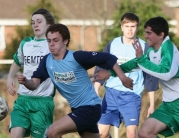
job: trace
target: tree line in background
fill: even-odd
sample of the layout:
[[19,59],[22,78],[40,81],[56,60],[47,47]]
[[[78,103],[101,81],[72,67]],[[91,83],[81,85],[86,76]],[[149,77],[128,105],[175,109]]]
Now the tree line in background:
[[[102,42],[99,46],[100,50],[104,49],[105,45],[111,40],[116,37],[122,35],[122,33],[120,25],[120,19],[122,15],[126,12],[131,12],[135,13],[139,16],[140,20],[139,30],[138,31],[137,36],[141,38],[144,38],[144,27],[143,29],[144,24],[149,18],[157,16],[162,16],[166,18],[167,20],[171,19],[162,13],[161,7],[163,3],[162,2],[162,0],[159,1],[161,1],[160,3],[154,4],[155,2],[160,0],[146,0],[144,1],[134,0],[135,1],[129,0],[122,1],[121,0],[116,11],[114,14],[113,21],[114,19],[114,23],[113,25],[109,27],[105,26],[103,32]],[[16,31],[18,35],[12,39],[11,43],[6,46],[4,59],[12,59],[12,57],[16,51],[19,45],[20,41],[26,37],[34,35],[30,22],[31,22],[29,19],[29,24],[28,26],[20,27],[16,27]],[[37,4],[33,6],[28,6],[27,9],[28,14],[29,12],[29,17],[30,19],[31,15],[36,9],[41,8],[47,8],[54,16],[56,20],[56,23],[60,19],[58,15],[59,11],[55,8],[51,0],[39,0]],[[146,111],[149,105],[149,101],[148,100],[147,95],[144,91],[143,96],[143,100],[142,104],[141,117],[139,129],[145,119],[147,111]],[[156,93],[155,97],[155,105],[156,107],[160,104],[161,100],[161,95],[162,93],[160,88]],[[178,39],[175,35],[174,33],[170,32],[170,36],[172,40],[179,49],[179,43]],[[122,138],[126,137],[125,132],[124,126],[123,124],[119,130],[120,132],[120,136],[118,137]],[[9,65],[3,67],[4,71],[8,72],[9,70]],[[59,118],[59,109],[58,112],[56,111]]]
[[[145,23],[149,18],[157,16],[162,16],[166,18],[168,20],[170,20],[170,17],[166,17],[162,11],[161,7],[164,4],[162,0],[146,0],[142,1],[138,0],[126,0],[124,1],[119,1],[119,3],[116,9],[117,9],[113,17],[114,22],[112,26],[107,26],[103,27],[104,29],[102,33],[102,41],[100,45],[99,43],[99,51],[102,51],[107,43],[114,38],[118,36],[122,35],[120,20],[121,16],[126,12],[132,12],[138,15],[140,19],[140,23],[138,33],[137,31],[137,36],[143,39],[144,39],[144,27],[143,27]],[[12,55],[15,53],[20,43],[20,41],[26,37],[35,35],[34,34],[31,25],[30,20],[29,21],[29,25],[27,26],[22,27],[18,26],[16,28],[17,36],[13,38],[12,39],[11,43],[6,46],[4,59],[12,59]],[[31,15],[36,9],[41,8],[47,8],[54,16],[56,20],[56,22],[60,20],[58,13],[60,12],[54,6],[51,0],[39,0],[37,4],[32,6],[27,6],[27,11],[29,14],[29,19]],[[178,39],[173,32],[170,32],[170,36],[172,40],[177,47],[179,47],[179,43]],[[8,70],[10,65],[8,65],[3,68],[3,70],[7,71]],[[104,16],[104,20],[108,20]],[[153,4],[156,3],[158,4]]]
[[[29,15],[29,24],[26,26],[18,26],[16,27],[16,31],[17,37],[16,35],[13,39],[12,37],[11,43],[7,44],[6,48],[5,49],[5,54],[3,58],[6,59],[12,59],[13,57],[13,56],[17,50],[21,41],[25,38],[30,36],[34,36],[33,30],[31,24],[31,16],[33,12],[40,8],[44,8],[48,9],[52,14],[53,12],[53,15],[55,19],[56,22],[60,21],[59,20],[58,9],[55,8],[51,0],[38,0],[37,4],[32,6],[28,6],[26,7],[26,11]],[[2,67],[2,71],[5,72],[9,71],[10,65],[6,65]]]
[[[162,5],[164,4],[163,1],[151,0],[138,1],[124,0],[126,1],[122,1],[119,6],[115,13],[113,18],[114,22],[114,24],[108,28],[105,35],[103,36],[106,36],[103,40],[100,46],[100,51],[103,49],[108,42],[118,36],[121,36],[122,34],[121,28],[120,19],[123,14],[127,12],[132,12],[138,15],[140,20],[139,29],[137,33],[137,37],[142,38],[144,41],[144,25],[146,21],[152,17],[161,16],[168,20],[168,22],[171,18],[166,16],[162,11]],[[179,42],[177,37],[176,36],[173,32],[169,32],[171,33],[169,34],[171,39],[178,48],[179,48]],[[172,27],[171,25],[170,27]],[[155,4],[156,3],[158,4]]]

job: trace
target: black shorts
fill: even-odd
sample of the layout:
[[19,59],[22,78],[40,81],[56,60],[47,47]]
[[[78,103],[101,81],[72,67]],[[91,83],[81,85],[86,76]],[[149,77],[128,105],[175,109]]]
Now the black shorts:
[[85,132],[95,133],[99,133],[98,126],[97,124],[101,116],[101,105],[96,105],[92,106],[81,106],[77,108],[72,108],[72,112],[68,114],[70,117],[75,123],[76,124],[79,135],[81,135]]

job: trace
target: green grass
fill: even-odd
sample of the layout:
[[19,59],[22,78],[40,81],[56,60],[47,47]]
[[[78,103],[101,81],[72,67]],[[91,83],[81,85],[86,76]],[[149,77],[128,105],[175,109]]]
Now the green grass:
[[[175,135],[170,137],[166,137],[169,138],[179,138],[179,134],[177,134]],[[166,138],[162,136],[163,135],[157,135],[161,138]]]
[[[8,138],[10,137],[10,133],[8,132],[9,120],[10,115],[9,115],[12,109],[12,108],[13,102],[16,98],[9,95],[8,96],[8,92],[6,90],[6,86],[5,79],[4,81],[0,81],[0,87],[1,85],[0,92],[0,96],[3,97],[7,97],[5,98],[10,100],[8,102],[12,101],[12,104],[8,105],[11,106],[8,108],[10,108],[8,116],[2,121],[0,121],[0,138]],[[142,125],[146,118],[147,111],[149,106],[149,99],[146,92],[145,93],[144,91],[142,100],[141,113],[140,121],[139,130],[141,126]],[[69,112],[70,112],[70,108],[69,108],[68,104],[63,107],[63,108],[59,110],[60,109],[55,108],[54,121],[58,120],[61,116],[63,116]],[[157,108],[161,102],[162,96],[161,87],[155,94],[155,108]],[[120,127],[118,130],[119,138],[126,138],[126,130],[124,125],[122,123]],[[64,135],[63,138],[80,138],[78,134],[76,133],[69,133],[71,134]],[[54,98],[55,100],[53,101],[58,101],[60,100],[56,97],[60,96],[58,92]],[[100,93],[101,95],[99,96],[103,97],[104,93],[104,88],[102,88]],[[171,137],[167,137],[170,138],[179,138],[179,134],[176,135]],[[113,136],[114,131],[113,130],[113,126],[110,131],[112,136]],[[160,135],[160,138],[164,138],[164,137]],[[55,103],[57,104],[57,102]],[[59,106],[55,106],[57,107]]]
[[10,137],[4,134],[0,134],[0,138],[8,138]]

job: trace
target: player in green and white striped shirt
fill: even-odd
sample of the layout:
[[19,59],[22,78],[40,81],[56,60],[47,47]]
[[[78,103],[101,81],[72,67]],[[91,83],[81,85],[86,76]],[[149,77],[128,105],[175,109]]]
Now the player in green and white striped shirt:
[[54,86],[51,81],[50,78],[45,81],[35,90],[30,90],[25,87],[26,86],[20,85],[16,94],[14,87],[15,86],[13,78],[19,70],[22,65],[23,67],[23,75],[30,79],[33,73],[37,68],[41,60],[45,55],[49,53],[48,44],[45,35],[47,29],[50,25],[55,23],[54,19],[50,12],[45,9],[39,9],[33,13],[31,20],[32,28],[34,32],[35,36],[26,38],[22,40],[17,51],[13,56],[14,60],[13,64],[11,66],[8,77],[7,81],[7,85],[8,91],[12,96],[18,94],[18,97],[15,102],[11,115],[10,125],[9,129],[11,134],[11,137],[16,138],[22,138],[30,135],[35,138],[42,138],[46,128],[47,127],[52,124],[53,120],[54,103],[53,101],[54,91]]
[[155,17],[150,19],[146,22],[144,27],[145,29],[145,37],[150,48],[145,55],[142,55],[142,50],[140,44],[137,40],[133,44],[134,48],[136,51],[136,59],[134,60],[141,69],[147,73],[156,77],[159,78],[159,83],[161,84],[163,93],[162,97],[162,104],[154,112],[144,123],[139,133],[139,138],[156,138],[158,133],[162,134],[166,137],[174,135],[175,133],[179,131],[179,74],[179,51],[169,38],[168,33],[169,29],[167,21],[162,17]]
[[[119,66],[124,72],[128,72],[135,68],[140,67],[144,71],[149,74],[159,79],[159,83],[161,84],[163,93],[162,97],[163,97],[162,102],[158,109],[155,110],[151,115],[144,123],[139,132],[139,138],[156,138],[158,133],[168,137],[173,135],[179,131],[179,52],[175,45],[173,44],[168,35],[169,27],[167,21],[162,17],[155,17],[150,19],[146,22],[144,26],[145,30],[145,38],[147,39],[147,43],[150,47],[147,52],[147,53],[143,55],[143,51],[141,45],[137,39],[133,44],[133,46],[136,51],[136,58],[129,61]],[[100,79],[102,80],[107,78],[102,76],[108,76],[106,72],[102,71],[95,74],[99,80]],[[110,72],[113,77],[115,75],[113,71]]]

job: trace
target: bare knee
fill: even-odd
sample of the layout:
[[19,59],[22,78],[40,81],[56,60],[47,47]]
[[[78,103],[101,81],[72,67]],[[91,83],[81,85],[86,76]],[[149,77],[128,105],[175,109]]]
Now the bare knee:
[[112,138],[110,134],[111,133],[106,133],[108,132],[104,133],[100,133],[100,138]]
[[108,133],[106,133],[100,132],[99,135],[100,133],[100,138],[107,138],[108,137]]
[[23,138],[26,130],[24,128],[18,127],[14,127],[16,128],[12,128],[10,131],[11,138]]
[[138,134],[139,136],[139,138],[147,138],[148,134],[146,130],[145,132],[145,130],[141,129]]
[[61,138],[62,135],[54,130],[55,129],[49,128],[47,133],[48,137],[52,138],[50,137],[54,138],[59,137]]
[[100,138],[110,138],[110,135],[108,131],[101,131],[99,132]]
[[137,134],[138,136],[137,130],[137,126],[135,125],[131,125],[127,126],[127,138],[138,138],[138,137]]
[[99,130],[100,138],[110,138],[109,129],[110,129],[110,125],[108,125],[98,124],[98,125]]
[[137,138],[137,136],[136,132],[132,131],[128,132],[127,133],[127,138]]
[[100,138],[99,133],[95,133],[85,132],[81,135],[81,138]]

